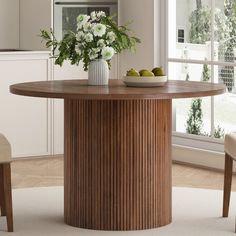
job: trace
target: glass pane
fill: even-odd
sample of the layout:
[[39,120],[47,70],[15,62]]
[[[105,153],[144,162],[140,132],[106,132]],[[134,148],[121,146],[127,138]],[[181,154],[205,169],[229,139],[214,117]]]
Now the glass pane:
[[203,81],[210,82],[211,80],[211,68],[209,65],[205,64],[206,65],[201,64],[197,64],[181,63],[169,63],[168,66],[168,75],[169,79],[174,80],[180,80],[199,81]]
[[218,52],[217,56],[215,60],[223,62],[234,62],[235,60],[236,37],[236,0],[224,0],[226,1],[219,0],[215,0],[216,7],[215,12],[215,17],[214,38],[214,42],[216,50],[216,52]]
[[[218,77],[218,81],[225,84],[227,88],[227,92],[223,95],[217,96],[214,97],[214,116],[215,120],[214,122],[216,137],[218,138],[222,138],[225,133],[232,132],[236,132],[236,116],[233,114],[236,114],[236,95],[235,90],[236,92],[235,85],[235,74],[232,74],[232,66],[230,72],[225,71],[225,78],[223,82],[220,77],[219,79]],[[218,69],[219,70],[220,66]],[[234,67],[233,70],[235,69]],[[228,78],[227,80],[225,79]]]
[[[176,99],[173,104],[173,127],[175,131],[179,132],[193,134],[198,135],[211,136],[211,97],[207,97],[205,98],[183,99]],[[169,75],[168,73],[169,78],[176,80],[202,81],[209,82],[211,77],[211,71],[209,65],[197,64],[170,63],[169,64]]]
[[169,0],[169,57],[172,58],[193,59],[200,60],[211,60],[211,47],[210,43],[211,37],[211,0]]
[[211,134],[211,99],[210,97],[206,97],[204,98],[182,99],[177,99],[175,100],[173,105],[175,113],[174,117],[173,118],[175,121],[175,131],[183,133],[186,133],[196,135],[210,136]]
[[110,8],[108,7],[68,7],[68,6],[62,8],[62,27],[63,35],[66,31],[70,30],[74,32],[78,31],[77,30],[77,18],[80,14],[84,14],[88,15],[93,11],[102,11],[106,13],[106,15],[110,15]]

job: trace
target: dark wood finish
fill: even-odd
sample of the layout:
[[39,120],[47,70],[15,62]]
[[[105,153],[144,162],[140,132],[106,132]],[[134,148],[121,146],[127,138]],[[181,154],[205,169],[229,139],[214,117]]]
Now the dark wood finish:
[[85,228],[105,230],[128,230],[145,229],[158,227],[171,223],[171,104],[173,98],[185,98],[217,95],[224,93],[225,89],[224,85],[200,82],[178,81],[168,81],[165,87],[145,88],[134,88],[126,87],[121,80],[110,80],[109,86],[87,86],[87,80],[68,80],[64,81],[44,81],[11,85],[10,90],[13,94],[38,97],[61,98],[65,100],[65,186],[65,222],[73,226]]
[[1,216],[6,216],[5,203],[4,188],[4,183],[3,170],[3,166],[4,165],[0,164],[0,204]]
[[65,222],[70,225],[82,228],[101,230],[137,230],[159,227],[171,223],[171,100],[147,100],[125,101],[94,101],[74,100],[66,99],[65,104],[65,201]]
[[231,190],[232,181],[233,165],[233,160],[229,154],[225,153],[225,161],[224,178],[224,186],[223,203],[223,217],[228,217],[229,209],[230,200]]
[[125,86],[122,80],[116,80],[110,80],[109,86],[87,86],[87,80],[71,80],[59,81],[50,81],[32,82],[13,85],[10,87],[10,91],[15,94],[21,95],[38,97],[80,99],[109,100],[138,99],[161,99],[184,98],[194,97],[211,96],[221,94],[225,92],[225,86],[221,84],[215,84],[203,82],[177,81],[168,81],[164,87],[144,88],[133,88]]
[[2,163],[4,164],[0,164],[0,175],[1,179],[2,179],[0,184],[1,198],[1,209],[3,214],[2,215],[6,216],[8,232],[13,232],[13,218],[12,201],[12,197],[11,178],[11,170],[10,163]]

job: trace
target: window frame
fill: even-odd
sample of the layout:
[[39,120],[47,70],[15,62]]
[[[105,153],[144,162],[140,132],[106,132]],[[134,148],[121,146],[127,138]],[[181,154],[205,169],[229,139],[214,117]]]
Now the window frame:
[[[161,63],[168,72],[168,63],[177,63],[200,64],[206,64],[210,66],[212,71],[211,76],[211,83],[214,82],[214,66],[231,66],[236,67],[236,62],[223,62],[214,60],[214,34],[212,34],[211,39],[211,61],[188,59],[175,58],[169,57],[169,50],[168,52],[169,44],[169,9],[170,5],[169,2],[173,0],[163,1],[165,0],[159,0],[161,1],[160,5],[162,10],[161,13],[160,27],[161,31],[161,35],[160,39],[161,49],[160,56],[161,54]],[[206,150],[218,152],[224,152],[224,139],[218,139],[211,137],[199,136],[185,133],[177,132],[174,129],[172,132],[172,141],[174,145],[184,146]],[[215,132],[214,131],[214,123],[215,119],[214,114],[215,109],[214,104],[214,97],[211,97],[211,133]],[[212,16],[211,21],[211,26],[212,28],[214,23],[215,9],[215,0],[211,0]],[[173,109],[172,122],[173,127],[175,127],[175,109]],[[179,1],[175,0],[173,1]]]

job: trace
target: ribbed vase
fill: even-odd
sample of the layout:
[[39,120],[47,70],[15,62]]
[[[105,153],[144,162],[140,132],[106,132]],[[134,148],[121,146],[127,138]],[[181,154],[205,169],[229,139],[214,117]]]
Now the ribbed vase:
[[108,64],[105,60],[101,59],[97,59],[99,60],[95,60],[90,63],[88,73],[88,84],[91,85],[108,85],[109,75],[109,69]]

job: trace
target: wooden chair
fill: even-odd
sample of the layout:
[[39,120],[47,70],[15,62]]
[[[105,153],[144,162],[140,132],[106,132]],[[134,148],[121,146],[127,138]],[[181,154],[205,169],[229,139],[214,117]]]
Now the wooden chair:
[[225,151],[225,159],[224,178],[224,184],[223,203],[223,217],[228,217],[229,212],[229,208],[231,191],[232,180],[233,168],[233,161],[236,161],[236,133],[230,133],[225,136],[225,143],[224,147]]
[[11,160],[11,147],[8,141],[4,136],[4,135],[0,134],[0,204],[1,216],[6,216],[8,232],[13,232],[13,222],[12,199],[11,178],[11,168],[10,164]]

